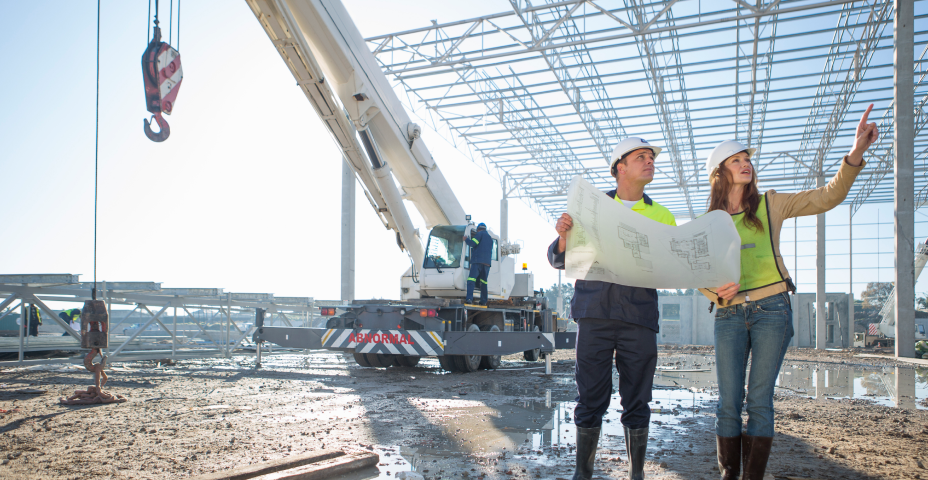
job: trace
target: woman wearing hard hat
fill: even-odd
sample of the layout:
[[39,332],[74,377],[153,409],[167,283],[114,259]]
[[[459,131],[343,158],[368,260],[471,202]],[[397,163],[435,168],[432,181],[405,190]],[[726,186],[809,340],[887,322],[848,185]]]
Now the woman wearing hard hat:
[[[867,122],[872,103],[864,113],[857,127],[853,149],[843,159],[835,177],[825,187],[796,193],[778,193],[772,190],[760,195],[757,186],[757,175],[750,158],[756,151],[735,141],[723,141],[710,154],[706,165],[711,187],[708,211],[723,210],[730,214],[741,237],[741,277],[738,283],[730,283],[714,289],[707,288],[699,290],[718,306],[714,327],[719,397],[716,422],[718,461],[723,480],[738,478],[740,464],[743,459],[743,480],[763,479],[774,433],[773,393],[775,382],[793,332],[788,291],[796,291],[779,251],[779,234],[783,221],[789,218],[825,213],[844,201],[855,178],[865,165],[863,154],[878,137],[877,124]],[[742,406],[745,396],[745,374],[749,353],[751,361],[747,398],[747,431],[742,433]]]

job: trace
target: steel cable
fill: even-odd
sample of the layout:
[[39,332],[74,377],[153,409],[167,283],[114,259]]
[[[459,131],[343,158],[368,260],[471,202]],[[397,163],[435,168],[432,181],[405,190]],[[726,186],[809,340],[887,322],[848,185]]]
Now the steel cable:
[[99,90],[100,68],[100,8],[101,0],[98,0],[97,17],[97,34],[96,57],[96,88],[95,151],[94,199],[94,235],[93,258],[93,276],[92,299],[96,301],[97,269],[97,221],[98,199],[98,165],[99,143]]

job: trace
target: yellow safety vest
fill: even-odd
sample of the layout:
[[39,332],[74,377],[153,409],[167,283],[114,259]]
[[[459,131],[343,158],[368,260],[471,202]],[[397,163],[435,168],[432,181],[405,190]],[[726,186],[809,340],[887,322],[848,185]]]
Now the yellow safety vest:
[[741,239],[741,272],[739,293],[745,292],[775,284],[785,280],[779,269],[775,258],[769,222],[765,195],[761,195],[761,199],[756,214],[763,224],[763,230],[757,231],[751,226],[745,223],[745,212],[737,214],[731,216]]
[[[631,207],[632,210],[646,217],[667,225],[676,226],[675,218],[667,208],[655,202],[645,194],[642,198]],[[624,205],[623,201],[616,194],[614,200]]]

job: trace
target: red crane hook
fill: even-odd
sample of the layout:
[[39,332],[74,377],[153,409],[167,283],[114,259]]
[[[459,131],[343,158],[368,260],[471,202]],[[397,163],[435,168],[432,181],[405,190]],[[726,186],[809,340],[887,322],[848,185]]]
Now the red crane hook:
[[143,120],[145,135],[154,142],[162,142],[167,139],[170,134],[170,127],[161,114],[171,114],[176,97],[183,77],[182,72],[179,53],[168,44],[161,41],[161,32],[156,20],[153,37],[142,55],[142,66],[147,110],[152,113],[152,119],[156,121],[160,130],[156,134],[151,127],[151,119]]

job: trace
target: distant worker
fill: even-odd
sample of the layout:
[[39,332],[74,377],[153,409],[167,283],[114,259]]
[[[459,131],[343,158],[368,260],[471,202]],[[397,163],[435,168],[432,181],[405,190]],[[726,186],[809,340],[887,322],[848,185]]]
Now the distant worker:
[[28,322],[28,336],[38,336],[38,328],[42,323],[41,316],[39,311],[35,304],[31,304],[28,310],[29,321]]
[[916,356],[919,358],[928,358],[928,341],[922,340],[916,342],[915,347]]
[[490,236],[484,223],[478,223],[476,232],[469,238],[465,236],[465,240],[468,245],[472,247],[469,276],[467,279],[467,291],[465,303],[469,304],[473,304],[474,289],[475,284],[479,283],[480,295],[480,305],[486,305],[488,300],[488,284],[487,280],[491,264],[493,240]]
[[[71,326],[75,330],[79,332],[80,328],[79,320],[81,315],[81,309],[74,308],[72,309],[64,310],[59,313],[59,317]],[[61,336],[66,336],[70,334],[66,330]]]

